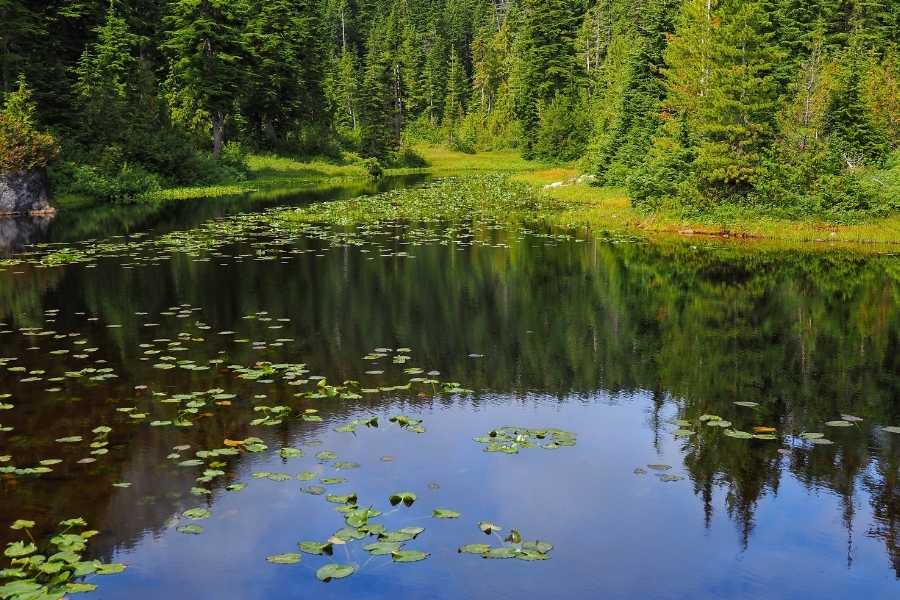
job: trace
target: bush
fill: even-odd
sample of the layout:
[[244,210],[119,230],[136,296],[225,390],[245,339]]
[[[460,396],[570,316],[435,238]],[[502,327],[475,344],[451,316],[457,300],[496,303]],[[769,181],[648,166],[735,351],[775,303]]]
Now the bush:
[[50,134],[39,132],[29,125],[15,120],[8,115],[0,113],[0,172],[7,172],[26,171],[45,168],[58,154],[58,147],[54,138]]
[[404,145],[390,156],[390,164],[395,167],[418,168],[423,168],[428,166],[427,161],[410,146]]
[[158,176],[139,166],[127,164],[122,165],[114,174],[105,173],[98,167],[65,161],[51,171],[51,179],[55,188],[62,192],[81,195],[118,202],[130,202],[147,193],[159,190],[162,186]]
[[0,118],[0,172],[9,172],[26,171],[44,168],[57,157],[59,150],[55,139],[49,134],[38,131],[34,126],[36,107],[24,78],[18,80],[18,88],[6,96]]

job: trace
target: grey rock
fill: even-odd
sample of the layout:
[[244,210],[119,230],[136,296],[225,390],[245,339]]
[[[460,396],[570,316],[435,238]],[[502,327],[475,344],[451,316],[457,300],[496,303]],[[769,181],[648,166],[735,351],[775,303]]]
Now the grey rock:
[[35,214],[45,213],[54,211],[49,201],[49,184],[45,170],[0,173],[0,214],[8,215]]

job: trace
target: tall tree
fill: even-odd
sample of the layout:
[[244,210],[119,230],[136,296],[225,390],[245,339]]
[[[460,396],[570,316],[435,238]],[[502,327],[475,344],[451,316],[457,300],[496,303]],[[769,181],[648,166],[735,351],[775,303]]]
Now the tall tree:
[[213,156],[219,158],[224,144],[226,122],[236,109],[236,101],[245,82],[246,72],[245,66],[246,54],[241,32],[242,18],[246,13],[246,7],[242,2],[234,0],[175,0],[165,21],[170,31],[165,46],[170,56],[170,76],[168,81],[171,92],[170,98],[176,107],[176,115],[194,125],[207,121],[211,131]]
[[523,79],[518,102],[518,111],[524,130],[524,153],[530,155],[534,144],[539,123],[539,107],[550,102],[557,93],[571,93],[578,76],[578,67],[575,50],[575,40],[579,24],[579,15],[575,4],[569,0],[522,0],[521,46],[523,53]]

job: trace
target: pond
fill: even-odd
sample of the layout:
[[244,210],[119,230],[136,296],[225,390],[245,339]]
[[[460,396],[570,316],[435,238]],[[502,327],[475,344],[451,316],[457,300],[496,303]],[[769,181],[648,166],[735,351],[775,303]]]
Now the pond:
[[[900,257],[750,249],[719,242],[654,243],[619,236],[507,228],[388,224],[347,234],[314,227],[289,233],[257,220],[255,211],[376,191],[351,187],[273,197],[271,201],[216,200],[76,215],[33,226],[8,251],[0,281],[0,544],[35,541],[44,555],[60,520],[81,517],[94,534],[77,555],[117,566],[77,578],[105,598],[662,598],[887,598],[900,594]],[[18,518],[35,523],[7,529]]]

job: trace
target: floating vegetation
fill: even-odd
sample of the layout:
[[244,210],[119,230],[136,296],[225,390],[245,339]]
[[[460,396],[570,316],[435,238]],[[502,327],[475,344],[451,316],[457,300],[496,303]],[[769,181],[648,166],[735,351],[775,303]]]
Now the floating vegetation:
[[97,531],[86,529],[87,523],[81,517],[60,521],[57,532],[45,542],[37,544],[30,531],[35,525],[34,521],[18,519],[11,525],[11,529],[25,532],[27,540],[8,543],[3,554],[10,559],[10,568],[0,570],[0,598],[12,600],[43,600],[60,599],[70,594],[94,591],[98,586],[78,581],[90,575],[110,575],[123,572],[126,568],[124,564],[116,563],[106,564],[96,560],[84,560],[83,555],[89,539],[97,535]]
[[478,527],[484,534],[497,536],[503,544],[495,546],[482,543],[465,544],[457,549],[460,554],[474,554],[486,559],[516,559],[526,561],[540,561],[550,559],[549,552],[553,549],[553,545],[544,541],[525,541],[518,529],[512,529],[505,538],[501,538],[496,534],[503,528],[492,523],[486,522],[481,522]]
[[486,445],[484,452],[500,452],[510,454],[517,454],[520,448],[534,448],[538,447],[549,450],[576,445],[576,434],[557,429],[533,429],[513,427],[502,427],[490,431],[486,436],[476,437],[474,441]]

